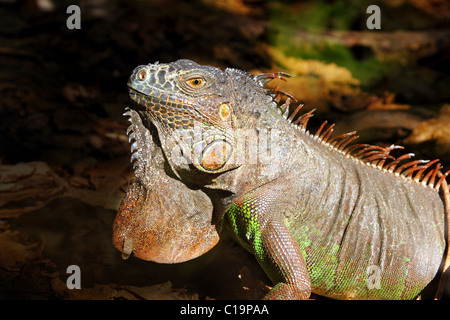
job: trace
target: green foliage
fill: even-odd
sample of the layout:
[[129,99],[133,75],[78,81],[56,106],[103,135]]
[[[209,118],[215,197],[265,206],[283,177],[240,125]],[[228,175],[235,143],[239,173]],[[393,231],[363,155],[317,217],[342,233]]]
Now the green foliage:
[[281,2],[273,3],[270,9],[270,18],[271,26],[275,29],[283,29],[283,31],[294,30],[301,30],[312,33],[321,33],[327,31],[328,29],[343,30],[351,29],[352,26],[361,14],[365,14],[365,8],[361,6],[353,1],[341,0],[330,2],[321,0],[315,1],[300,2],[296,5],[288,4],[284,4]]
[[335,63],[340,66],[349,69],[353,76],[361,81],[362,87],[369,87],[380,80],[386,74],[393,71],[394,63],[379,60],[368,47],[364,56],[358,56],[349,48],[335,41],[324,40],[318,36],[323,35],[329,30],[338,31],[351,30],[367,17],[365,4],[353,1],[343,0],[329,2],[321,0],[314,2],[304,2],[296,6],[278,3],[271,7],[269,30],[269,41],[272,45],[281,50],[288,56],[304,59],[318,60],[327,63]]

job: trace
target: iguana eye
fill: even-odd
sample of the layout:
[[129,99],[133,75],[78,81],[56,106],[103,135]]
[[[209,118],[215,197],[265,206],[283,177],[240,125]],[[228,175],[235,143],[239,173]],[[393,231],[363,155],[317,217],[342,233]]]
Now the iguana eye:
[[146,70],[141,70],[137,75],[138,80],[142,81],[146,79],[147,75],[147,74]]
[[191,86],[193,88],[200,88],[205,85],[205,81],[204,79],[200,77],[195,77],[197,78],[192,78],[188,80],[187,79],[187,84]]

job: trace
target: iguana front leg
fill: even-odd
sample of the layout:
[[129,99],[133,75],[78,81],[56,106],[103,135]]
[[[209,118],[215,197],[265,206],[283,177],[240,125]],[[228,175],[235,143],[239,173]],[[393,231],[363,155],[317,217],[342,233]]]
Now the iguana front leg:
[[275,285],[264,299],[306,299],[310,296],[311,290],[310,280],[304,259],[299,246],[281,219],[277,202],[270,196],[272,192],[264,192],[264,187],[247,194],[233,204],[227,212],[226,218],[238,241],[257,258],[258,262]]

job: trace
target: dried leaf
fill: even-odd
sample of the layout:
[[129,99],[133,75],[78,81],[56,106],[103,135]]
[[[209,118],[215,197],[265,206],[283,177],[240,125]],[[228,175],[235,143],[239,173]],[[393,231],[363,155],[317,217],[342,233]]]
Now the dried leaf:
[[66,183],[44,162],[31,162],[27,163],[21,163],[14,165],[2,165],[0,175],[0,217],[16,217],[20,214],[40,208],[50,201],[63,193],[66,189]]
[[193,295],[187,294],[185,290],[179,289],[172,289],[172,285],[169,281],[164,283],[146,287],[129,286],[115,285],[117,284],[102,285],[96,284],[91,288],[83,288],[76,290],[69,290],[59,277],[55,277],[52,281],[53,290],[65,298],[72,300],[115,300],[119,299],[132,300],[194,300],[198,299],[198,295],[194,294]]
[[33,243],[27,240],[17,231],[6,230],[0,234],[0,267],[5,269],[9,271],[19,271],[23,266],[26,262],[36,258],[41,255],[42,251],[44,247],[44,240],[39,243]]
[[450,157],[450,104],[445,104],[439,111],[439,113],[437,117],[430,119],[424,121],[415,127],[410,136],[406,140],[405,138],[405,143],[409,143],[416,144],[423,143],[429,141],[435,141],[437,146],[436,150],[436,154],[438,153],[442,156],[446,157]]

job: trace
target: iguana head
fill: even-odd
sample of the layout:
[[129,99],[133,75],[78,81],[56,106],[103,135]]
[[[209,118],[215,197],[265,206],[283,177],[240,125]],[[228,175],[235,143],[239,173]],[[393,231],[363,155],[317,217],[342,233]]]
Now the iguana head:
[[[157,128],[160,139],[169,139],[181,149],[182,156],[198,169],[205,172],[218,173],[235,168],[237,164],[230,160],[236,151],[236,136],[235,132],[244,126],[249,127],[249,122],[254,121],[258,113],[251,105],[263,105],[267,108],[268,97],[266,91],[256,77],[250,74],[239,70],[231,69],[222,70],[211,66],[203,66],[189,60],[180,60],[167,64],[158,63],[139,66],[133,71],[128,83],[130,99],[134,102],[134,106],[144,118],[151,121]],[[261,103],[254,103],[259,99]]]

